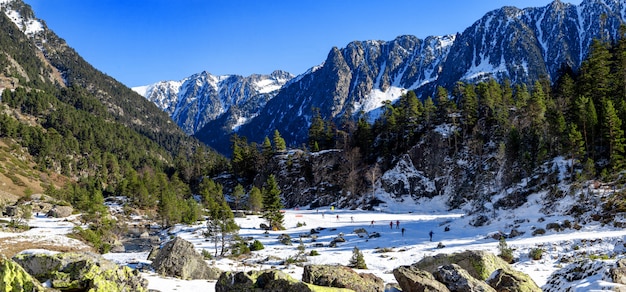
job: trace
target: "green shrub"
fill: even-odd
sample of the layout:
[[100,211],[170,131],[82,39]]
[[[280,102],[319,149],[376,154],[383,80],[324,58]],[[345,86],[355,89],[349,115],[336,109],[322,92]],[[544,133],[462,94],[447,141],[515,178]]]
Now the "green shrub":
[[237,256],[251,253],[247,243],[242,239],[243,238],[237,237],[235,241],[235,242],[232,243],[231,248],[231,255],[233,256]]
[[534,260],[540,260],[542,257],[544,250],[540,248],[532,248],[529,253],[529,257]]
[[352,257],[349,262],[348,267],[359,269],[367,269],[367,266],[365,262],[364,257],[361,251],[355,246],[353,250],[353,253]]
[[213,258],[212,254],[208,251],[209,250],[203,249],[201,253],[201,254],[205,260],[209,260],[213,259]]
[[301,227],[306,226],[306,223],[304,222],[297,222],[296,228],[297,227]]
[[513,249],[509,248],[504,237],[501,237],[499,243],[499,248],[500,252],[499,257],[500,257],[505,261],[508,263],[512,263],[514,258],[513,255]]
[[319,252],[315,250],[311,250],[309,254],[311,256],[319,256],[320,254]]
[[254,242],[250,244],[250,250],[252,251],[256,251],[264,249],[264,245],[258,240],[254,240]]

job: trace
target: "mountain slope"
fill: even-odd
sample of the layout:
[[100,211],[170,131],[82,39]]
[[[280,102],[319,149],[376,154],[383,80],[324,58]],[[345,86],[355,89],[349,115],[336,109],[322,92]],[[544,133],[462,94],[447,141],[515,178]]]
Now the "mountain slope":
[[[106,106],[108,114],[116,120],[163,146],[170,151],[177,151],[181,143],[190,145],[194,144],[169,117],[154,105],[111,77],[101,72],[89,64],[73,49],[62,39],[52,31],[48,29],[44,21],[36,18],[30,6],[18,0],[5,0],[0,2],[3,21],[7,22],[3,26],[4,40],[11,41],[18,43],[19,48],[6,52],[12,46],[3,46],[4,56],[9,60],[4,62],[3,71],[4,80],[19,79],[7,82],[9,88],[14,88],[19,85],[39,88],[43,86],[48,88],[52,86],[69,87],[75,86],[83,88]],[[21,59],[19,66],[11,59]],[[11,28],[8,21],[15,25]],[[23,56],[23,54],[30,54],[34,56]],[[21,71],[17,67],[25,67]],[[19,31],[10,31],[16,28]]]

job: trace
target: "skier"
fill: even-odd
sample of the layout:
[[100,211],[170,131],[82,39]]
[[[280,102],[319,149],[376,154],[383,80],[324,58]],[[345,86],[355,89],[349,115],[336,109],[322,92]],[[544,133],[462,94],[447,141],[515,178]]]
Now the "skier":
[[399,229],[399,225],[400,223],[398,219],[396,222],[396,229]]
[[402,237],[403,237],[405,232],[405,228],[403,228],[401,229]]
[[339,215],[336,215],[336,220],[339,221]]
[[430,240],[432,243],[432,238],[434,233],[432,230],[429,232]]
[[371,226],[373,226],[375,221],[373,220],[372,219],[370,227]]
[[393,229],[393,221],[390,221],[390,229]]
[[352,224],[354,221],[354,220],[353,216],[350,217]]

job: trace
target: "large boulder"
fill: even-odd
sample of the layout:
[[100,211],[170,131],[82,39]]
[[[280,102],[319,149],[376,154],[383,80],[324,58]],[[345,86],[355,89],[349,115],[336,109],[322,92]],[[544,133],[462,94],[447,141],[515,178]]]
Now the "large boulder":
[[478,280],[470,275],[466,270],[455,264],[453,264],[440,266],[434,274],[435,278],[440,282],[446,285],[446,286],[450,291],[463,292],[497,292],[485,282]]
[[41,292],[46,291],[39,281],[26,272],[20,265],[0,254],[0,291],[34,291]]
[[616,262],[616,263],[615,267],[611,268],[610,271],[611,279],[612,279],[614,283],[621,284],[626,284],[626,259],[621,259]]
[[60,218],[64,218],[70,216],[73,212],[73,208],[70,206],[55,206],[47,212],[47,216],[49,217]]
[[218,279],[221,273],[219,269],[209,266],[201,255],[195,249],[193,244],[179,237],[177,237],[164,245],[153,260],[152,265],[156,272],[163,275],[185,279],[210,279],[214,280]]
[[393,274],[403,292],[448,292],[449,290],[445,285],[437,281],[432,274],[426,271],[418,269],[413,266],[402,266],[393,270]]
[[97,254],[71,252],[73,253],[20,253],[13,257],[14,261],[24,268],[24,270],[41,282],[45,282],[49,283],[50,287],[62,291],[147,291],[147,280],[143,279],[138,272],[127,267],[121,267]]
[[341,288],[345,288],[357,291],[361,291],[384,292],[384,281],[375,275],[369,274],[359,274],[350,268],[343,266],[319,265],[306,265],[303,272],[302,281],[308,283],[320,286]]
[[434,256],[429,256],[424,258],[417,263],[413,264],[416,268],[424,270],[434,274],[440,266],[454,264],[458,265],[469,273],[473,277],[479,280],[486,280],[495,270],[502,269],[506,271],[513,271],[509,264],[494,254],[484,251],[465,251],[460,253],[446,254],[438,254]]
[[[280,270],[264,270],[262,271],[234,272],[227,271],[221,274],[216,284],[215,289],[216,292],[228,292],[232,291],[245,292],[257,292],[264,291],[283,292],[300,291],[304,292],[323,291],[327,291],[322,287],[302,282],[294,279]],[[343,291],[345,292],[353,290],[341,289],[335,289],[332,291]]]
[[495,272],[492,275],[488,280],[487,278],[487,283],[497,291],[518,292],[540,292],[542,291],[532,279],[530,276],[524,273],[516,271],[507,271],[500,269]]

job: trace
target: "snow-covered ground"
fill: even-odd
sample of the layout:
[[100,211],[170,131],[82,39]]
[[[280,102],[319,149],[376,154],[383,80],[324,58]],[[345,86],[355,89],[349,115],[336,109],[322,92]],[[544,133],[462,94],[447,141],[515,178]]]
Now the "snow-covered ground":
[[[625,249],[624,244],[625,230],[594,222],[583,225],[580,230],[566,229],[560,232],[549,230],[543,235],[532,236],[533,229],[546,228],[547,223],[563,223],[566,219],[575,222],[573,218],[562,216],[546,216],[540,212],[540,194],[529,197],[528,203],[515,210],[498,211],[492,215],[493,220],[487,226],[475,227],[469,225],[471,218],[460,211],[454,212],[438,211],[429,213],[427,206],[416,206],[412,212],[407,204],[385,205],[386,212],[332,209],[328,207],[311,210],[285,210],[285,230],[264,232],[258,226],[266,221],[256,216],[235,219],[241,228],[239,236],[261,240],[266,249],[254,252],[251,256],[243,260],[222,259],[209,261],[223,270],[242,271],[274,267],[282,270],[297,279],[301,278],[302,268],[295,265],[284,266],[279,264],[280,260],[296,255],[300,236],[307,234],[313,229],[321,229],[314,243],[310,237],[301,237],[307,253],[315,249],[320,255],[307,257],[307,264],[347,264],[355,246],[363,252],[369,273],[373,273],[388,282],[396,282],[391,272],[397,266],[414,264],[425,256],[469,250],[486,250],[498,254],[498,241],[490,236],[499,232],[507,234],[514,228],[523,235],[507,239],[508,246],[513,248],[516,259],[515,268],[529,274],[539,286],[545,285],[549,275],[565,265],[562,261],[563,257],[579,258],[591,255],[606,255],[612,258],[620,258]],[[163,278],[151,272],[142,272],[149,281],[149,288],[162,291],[214,291],[215,281],[199,280],[184,280]],[[28,236],[60,236],[71,231],[74,225],[65,220],[36,217],[28,223],[35,228],[25,233],[0,233],[0,239]],[[179,225],[162,233],[164,238],[179,236],[193,243],[200,252],[202,248],[214,253],[214,244],[203,237],[204,225],[200,223],[192,226]],[[150,264],[146,259],[149,252],[135,253],[110,253],[103,256],[118,263],[135,267]],[[581,281],[580,291],[609,286],[601,276]],[[381,237],[368,239],[353,233],[356,228],[364,228],[368,233],[378,232]],[[545,249],[542,260],[531,260],[527,254],[533,248]],[[294,242],[291,246],[281,244],[276,237],[282,234],[289,234]],[[327,245],[340,234],[347,240],[333,248]],[[432,243],[428,236],[431,230],[434,234]],[[78,244],[71,239],[62,244]],[[441,241],[445,248],[436,248]],[[324,247],[315,247],[315,243],[321,243]],[[266,261],[271,256],[278,259]],[[396,221],[400,221],[400,227],[396,227]],[[437,202],[428,202],[435,207]],[[406,232],[402,236],[402,227]]]

